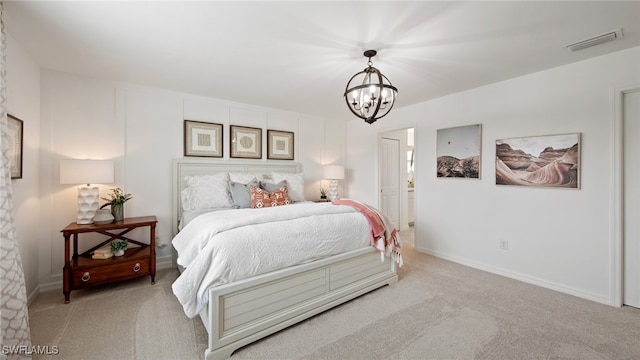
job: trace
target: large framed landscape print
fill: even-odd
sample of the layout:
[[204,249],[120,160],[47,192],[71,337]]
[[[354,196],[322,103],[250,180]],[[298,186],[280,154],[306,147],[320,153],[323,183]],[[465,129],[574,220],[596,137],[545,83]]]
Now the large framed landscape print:
[[580,189],[580,133],[525,137],[496,140],[496,185],[512,185],[534,187],[552,187]]
[[441,129],[437,130],[437,147],[436,151],[437,161],[437,177],[448,178],[461,178],[480,179],[481,139],[481,124],[465,126]]

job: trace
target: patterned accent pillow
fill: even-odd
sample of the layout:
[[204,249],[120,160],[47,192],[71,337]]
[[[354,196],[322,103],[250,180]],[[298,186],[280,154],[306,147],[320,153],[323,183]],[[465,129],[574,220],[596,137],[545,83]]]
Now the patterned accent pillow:
[[187,176],[185,178],[188,188],[182,191],[183,209],[187,211],[214,208],[232,207],[233,203],[230,190],[229,173],[220,173],[213,175]]
[[305,201],[305,194],[304,173],[283,173],[271,172],[273,182],[278,183],[282,181],[286,181],[287,186],[289,194],[291,201],[296,202]]
[[251,207],[251,198],[250,187],[258,187],[260,182],[254,177],[251,181],[245,184],[237,182],[231,182],[231,192],[233,201],[235,207],[242,208],[247,208]]
[[265,190],[257,187],[250,187],[251,197],[251,208],[261,208],[266,207],[281,206],[290,204],[287,187],[282,187],[271,192]]

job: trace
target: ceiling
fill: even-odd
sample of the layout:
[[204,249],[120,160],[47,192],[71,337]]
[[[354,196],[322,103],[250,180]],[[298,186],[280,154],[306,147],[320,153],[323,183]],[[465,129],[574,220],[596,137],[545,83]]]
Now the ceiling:
[[[517,2],[399,1],[281,1],[234,2],[210,1],[86,1],[5,1],[3,18],[8,32],[42,67],[102,79],[115,80],[324,117],[348,119],[352,117],[343,99],[346,84],[351,76],[365,68],[367,60],[362,54],[367,49],[378,50],[372,62],[398,89],[397,107],[410,105],[449,94],[640,45],[640,1],[571,1],[563,2],[543,1]],[[623,28],[623,39],[572,53],[564,46],[617,28]]]

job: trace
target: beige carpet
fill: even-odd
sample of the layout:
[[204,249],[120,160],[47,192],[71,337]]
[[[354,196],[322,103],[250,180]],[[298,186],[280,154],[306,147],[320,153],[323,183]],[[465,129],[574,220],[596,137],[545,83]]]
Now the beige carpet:
[[[384,287],[236,351],[231,359],[518,359],[640,359],[640,310],[628,307],[613,308],[469,268],[413,251],[411,236],[403,232],[405,265],[399,272],[400,280],[396,285]],[[187,319],[171,292],[171,283],[178,274],[175,270],[159,271],[156,285],[150,285],[148,278],[111,286],[71,292],[71,303],[66,305],[61,291],[41,293],[29,308],[33,345],[58,346],[60,354],[56,356],[33,356],[37,359],[201,359],[207,344],[207,334],[199,319]]]

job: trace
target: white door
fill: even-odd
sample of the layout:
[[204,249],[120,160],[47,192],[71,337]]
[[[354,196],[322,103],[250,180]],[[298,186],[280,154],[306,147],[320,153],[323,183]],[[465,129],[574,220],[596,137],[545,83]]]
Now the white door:
[[399,212],[400,214],[400,200],[399,196],[400,192],[399,175],[400,163],[399,150],[400,144],[398,139],[381,138],[379,158],[380,207],[380,211],[386,216],[396,229],[400,229]]
[[623,233],[624,245],[624,293],[623,304],[640,308],[640,140],[640,88],[635,91],[626,93],[623,98],[624,109],[623,114],[624,137],[623,141],[624,145],[624,223]]

